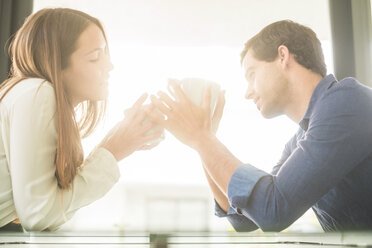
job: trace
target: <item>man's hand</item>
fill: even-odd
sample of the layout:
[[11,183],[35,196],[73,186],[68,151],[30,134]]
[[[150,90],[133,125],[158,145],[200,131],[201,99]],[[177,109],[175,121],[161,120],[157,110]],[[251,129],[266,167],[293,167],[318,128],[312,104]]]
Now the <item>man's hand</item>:
[[163,92],[159,92],[157,97],[152,94],[151,99],[152,103],[161,114],[154,114],[154,111],[148,113],[148,114],[152,120],[162,125],[183,143],[195,149],[199,146],[204,137],[214,136],[217,130],[220,121],[222,117],[225,101],[224,96],[224,92],[221,91],[218,100],[215,111],[212,117],[210,105],[211,97],[211,87],[207,86],[204,92],[203,100],[201,106],[198,106],[191,102],[185,94],[178,83],[174,81],[169,81],[169,87],[173,94],[174,98],[173,100],[170,96]]
[[201,106],[197,106],[188,99],[178,83],[170,81],[170,90],[174,99],[163,92],[159,92],[157,97],[151,95],[151,101],[155,107],[153,111],[148,111],[148,115],[151,119],[164,127],[183,143],[189,146],[197,151],[203,163],[207,176],[216,199],[225,210],[228,208],[227,192],[228,184],[232,175],[236,169],[241,163],[215,136],[220,121],[222,117],[225,103],[224,92],[220,92],[213,116],[211,116],[210,102],[211,88],[206,86]]
[[225,104],[225,90],[221,91],[218,97],[217,103],[215,109],[212,120],[212,124],[211,128],[213,133],[216,134],[219,126],[219,124],[222,118]]

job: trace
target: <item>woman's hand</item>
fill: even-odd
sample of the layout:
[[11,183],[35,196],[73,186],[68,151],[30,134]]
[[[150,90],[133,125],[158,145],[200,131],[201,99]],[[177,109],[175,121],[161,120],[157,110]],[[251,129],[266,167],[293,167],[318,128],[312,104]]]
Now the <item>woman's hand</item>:
[[163,92],[159,92],[157,97],[152,94],[151,99],[152,103],[162,115],[155,115],[153,110],[152,112],[148,111],[150,118],[164,127],[183,143],[195,149],[196,149],[200,140],[209,135],[215,135],[220,121],[222,117],[225,101],[224,94],[221,90],[218,100],[215,111],[212,117],[211,116],[210,102],[211,96],[211,90],[210,86],[206,87],[201,106],[196,105],[190,101],[181,88],[179,84],[174,81],[170,81],[169,85],[175,99],[174,101],[170,96]]
[[159,142],[150,142],[158,139],[163,135],[164,129],[155,123],[149,120],[146,112],[154,113],[153,105],[148,105],[144,106],[143,104],[147,97],[147,94],[143,94],[135,103],[131,108],[126,111],[126,115],[124,119],[116,124],[115,127],[110,130],[99,146],[104,148],[111,152],[118,161],[119,161],[136,151],[141,150],[147,150],[152,148],[159,144]]

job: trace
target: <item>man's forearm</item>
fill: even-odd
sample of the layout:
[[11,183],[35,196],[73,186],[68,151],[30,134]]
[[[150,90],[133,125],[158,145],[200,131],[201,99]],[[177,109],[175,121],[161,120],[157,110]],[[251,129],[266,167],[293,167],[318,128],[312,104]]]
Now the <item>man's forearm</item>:
[[203,168],[209,185],[214,196],[214,198],[220,207],[226,212],[228,211],[229,205],[228,199],[226,195],[221,191],[211,177],[205,167],[205,165],[203,162]]
[[206,172],[211,178],[212,182],[215,183],[219,190],[226,196],[229,182],[231,177],[237,168],[237,167],[243,163],[237,159],[214,135],[210,134],[200,137],[197,147],[195,148],[199,154],[204,165]]

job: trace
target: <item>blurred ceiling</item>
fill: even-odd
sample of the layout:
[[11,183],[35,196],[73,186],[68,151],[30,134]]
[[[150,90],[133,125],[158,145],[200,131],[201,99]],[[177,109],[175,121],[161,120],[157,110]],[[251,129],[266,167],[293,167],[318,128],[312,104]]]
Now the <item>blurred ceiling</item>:
[[181,45],[188,46],[242,46],[246,40],[265,26],[278,20],[290,19],[310,27],[317,33],[320,40],[331,40],[328,1],[322,0],[238,0],[104,0],[34,0],[34,11],[46,7],[68,7],[82,10],[100,19],[104,24],[107,30],[110,42],[119,42],[125,44],[133,44],[175,46]]

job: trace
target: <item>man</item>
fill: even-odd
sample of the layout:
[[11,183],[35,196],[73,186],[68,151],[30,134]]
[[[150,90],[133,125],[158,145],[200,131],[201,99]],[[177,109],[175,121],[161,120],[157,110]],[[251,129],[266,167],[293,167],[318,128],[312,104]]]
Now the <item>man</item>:
[[260,228],[264,231],[282,231],[312,207],[324,231],[366,230],[372,227],[372,90],[362,85],[352,78],[346,78],[338,82],[333,75],[326,75],[326,68],[320,42],[311,28],[286,20],[271,24],[247,42],[241,55],[242,63],[248,83],[246,98],[252,99],[263,116],[269,118],[284,114],[300,125],[298,131],[287,144],[280,160],[270,174],[240,161],[216,138],[215,133],[223,111],[224,97],[221,92],[213,119],[210,115],[209,103],[210,95],[209,89],[205,92],[203,103],[200,107],[191,103],[177,83],[170,82],[175,100],[160,91],[158,97],[152,96],[152,102],[162,114],[149,113],[154,121],[162,124],[182,142],[196,150],[202,159],[205,172],[216,201],[216,214],[221,217],[225,215],[237,231],[249,231]]

